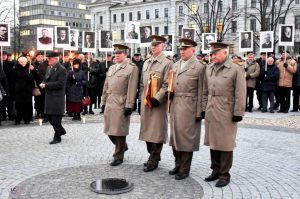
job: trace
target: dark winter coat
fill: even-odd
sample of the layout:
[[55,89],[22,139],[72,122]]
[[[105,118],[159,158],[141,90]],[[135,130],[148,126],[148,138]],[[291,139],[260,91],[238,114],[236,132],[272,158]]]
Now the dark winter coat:
[[107,68],[106,65],[106,61],[104,61],[100,63],[99,68],[99,76],[98,89],[100,90],[96,92],[99,92],[101,95],[103,91],[104,84],[106,77],[107,72],[111,65],[112,67],[113,63],[112,61],[108,61],[107,64]]
[[18,63],[17,63],[14,70],[13,70],[14,94],[14,98],[16,102],[32,102],[32,90],[34,87],[34,80],[32,72],[29,72],[29,64],[28,64],[24,67],[23,67]]
[[274,65],[268,65],[267,70],[268,71],[262,70],[260,73],[260,77],[261,81],[260,90],[263,92],[275,92],[276,90],[277,84],[279,77],[279,71],[277,67],[273,64]]
[[0,67],[0,91],[3,93],[1,94],[6,96],[9,95],[8,81],[7,80],[6,76],[3,70],[2,71]]
[[67,78],[67,72],[65,68],[59,62],[54,66],[52,68],[48,67],[45,77],[44,84],[45,82],[45,114],[52,115],[63,115],[65,111],[65,90]]
[[73,71],[72,70],[68,72],[67,86],[66,93],[66,100],[70,102],[81,102],[81,101],[83,98],[83,86],[86,85],[86,80],[84,72],[82,70],[78,69]]
[[7,61],[7,60],[3,62],[3,70],[6,76],[8,83],[8,87],[11,94],[14,92],[13,89],[14,82],[13,81],[13,70],[15,63],[16,62],[11,61]]
[[298,60],[296,73],[293,75],[293,87],[295,88],[296,87],[300,87],[300,60]]

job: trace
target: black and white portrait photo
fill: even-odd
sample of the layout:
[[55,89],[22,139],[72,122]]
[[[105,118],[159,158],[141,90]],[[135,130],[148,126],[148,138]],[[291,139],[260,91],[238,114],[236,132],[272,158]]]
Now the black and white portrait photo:
[[8,23],[0,23],[0,46],[10,46],[10,27]]
[[141,39],[140,43],[143,44],[147,44],[143,46],[144,45],[140,45],[143,47],[150,46],[151,41],[150,37],[152,34],[152,26],[144,26],[140,27],[140,33]]
[[182,37],[185,38],[193,40],[195,40],[195,29],[193,28],[182,28]]
[[37,50],[53,50],[53,28],[37,28]]
[[55,37],[56,39],[55,46],[59,48],[65,48],[69,47],[70,43],[69,37],[70,35],[70,27],[68,26],[55,26],[55,35],[56,33]]
[[140,31],[139,33],[140,27],[140,23],[138,22],[134,22],[130,21],[126,23],[126,27],[124,33],[125,31],[125,42],[130,43],[140,43]]
[[84,52],[96,52],[96,36],[95,32],[87,31],[83,31],[82,41],[83,51]]
[[70,29],[70,40],[69,47],[64,48],[67,50],[71,50],[75,51],[78,50],[79,34],[79,30],[77,29]]
[[100,41],[100,50],[104,50],[107,49],[112,50],[113,48],[113,35],[111,31],[101,30],[100,33],[100,37],[99,35]]
[[279,27],[279,45],[282,46],[293,46],[294,44],[294,25],[290,25],[282,24]]
[[217,38],[216,33],[203,33],[202,36],[202,52],[205,53],[210,53],[210,42],[216,42]]
[[264,31],[260,32],[260,52],[273,52],[273,44],[274,40],[273,35],[273,31]]
[[241,33],[240,31],[239,38],[239,51],[242,52],[253,51],[253,32],[251,31],[242,31]]
[[173,51],[173,36],[171,35],[160,35],[166,39],[165,44],[165,46],[163,51],[168,52],[168,51],[171,52]]

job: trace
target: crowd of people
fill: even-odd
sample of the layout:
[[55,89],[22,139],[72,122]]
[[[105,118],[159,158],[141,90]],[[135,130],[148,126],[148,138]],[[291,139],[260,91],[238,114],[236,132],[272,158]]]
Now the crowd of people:
[[[176,167],[169,171],[169,175],[175,175],[175,180],[182,180],[189,176],[193,152],[199,150],[199,146],[201,134],[201,122],[204,118],[205,133],[204,144],[210,147],[211,165],[212,172],[204,181],[218,180],[215,187],[224,187],[230,183],[230,171],[233,161],[233,153],[237,131],[237,123],[242,121],[245,111],[253,112],[253,101],[255,89],[259,105],[258,109],[263,113],[268,112],[273,113],[277,108],[279,113],[299,112],[300,76],[300,61],[290,56],[288,51],[282,52],[281,57],[275,59],[274,54],[261,53],[260,57],[256,58],[253,52],[248,52],[244,61],[237,55],[230,57],[227,50],[228,44],[217,42],[210,42],[210,54],[195,54],[197,43],[191,39],[183,38],[179,40],[180,56],[166,56],[163,52],[165,46],[166,38],[156,35],[151,35],[151,54],[143,61],[140,54],[134,54],[133,59],[128,56],[128,45],[114,44],[114,56],[108,54],[102,63],[89,54],[67,55],[60,60],[58,52],[50,52],[45,60],[42,52],[38,52],[33,59],[28,53],[14,61],[10,59],[9,53],[3,52],[3,68],[0,72],[0,86],[1,92],[4,97],[1,101],[1,120],[14,120],[17,126],[23,119],[25,124],[29,124],[33,117],[32,97],[34,97],[35,118],[42,118],[53,126],[55,134],[50,144],[56,144],[61,142],[61,136],[67,133],[61,124],[62,116],[66,113],[75,120],[80,120],[80,114],[94,114],[93,107],[99,107],[104,115],[104,132],[115,146],[113,160],[109,165],[117,166],[123,163],[124,155],[128,148],[125,137],[129,134],[130,116],[136,109],[141,117],[139,140],[144,141],[149,155],[148,159],[144,164],[143,172],[150,172],[158,168],[163,146],[168,140],[168,111],[171,129],[169,144],[172,148]],[[88,96],[91,103],[87,106],[83,106],[82,100]],[[290,97],[293,89],[293,107],[290,111]],[[41,93],[32,92],[37,89]]]

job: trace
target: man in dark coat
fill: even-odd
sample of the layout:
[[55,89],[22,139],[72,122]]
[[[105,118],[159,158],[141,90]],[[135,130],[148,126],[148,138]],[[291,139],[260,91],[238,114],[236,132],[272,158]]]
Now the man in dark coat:
[[[133,64],[134,62],[137,67],[138,67],[139,75],[139,81],[138,85],[140,85],[140,75],[141,77],[144,62],[141,58],[141,54],[139,53],[135,53],[133,59]],[[136,99],[133,111],[135,111],[137,107],[136,101],[138,100],[139,92],[140,92],[140,88],[138,86],[137,93],[137,99]],[[142,103],[138,103],[138,107],[140,108],[141,104]]]
[[47,56],[49,66],[46,73],[44,81],[40,84],[40,88],[45,89],[45,114],[47,114],[49,122],[53,127],[55,132],[54,137],[50,144],[56,144],[61,142],[61,135],[67,134],[61,123],[62,117],[64,115],[65,107],[65,89],[67,78],[67,72],[65,68],[59,63],[59,54],[54,52],[50,52]]

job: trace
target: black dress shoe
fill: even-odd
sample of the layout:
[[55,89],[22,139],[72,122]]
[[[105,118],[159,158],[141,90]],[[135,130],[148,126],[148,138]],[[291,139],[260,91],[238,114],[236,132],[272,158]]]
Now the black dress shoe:
[[146,164],[148,165],[144,168],[144,172],[149,172],[154,170],[157,169],[158,165],[156,164]]
[[61,142],[61,139],[54,139],[48,144],[56,144]]
[[180,168],[177,167],[173,168],[173,169],[169,171],[169,175],[174,175],[179,173],[179,169]]
[[117,166],[123,163],[123,160],[119,160],[115,159],[110,163],[110,166]]
[[206,180],[204,181],[208,182],[213,181],[219,179],[219,176],[216,174],[212,174],[210,175],[204,179]]
[[94,113],[91,109],[89,112],[89,114],[95,115],[94,114]]
[[187,178],[189,175],[189,173],[180,173],[180,172],[175,175],[175,180],[181,180]]
[[143,164],[145,168],[148,164],[148,162],[146,162],[144,163]]
[[222,187],[227,186],[230,182],[230,180],[220,179],[219,179],[216,184],[215,186],[218,187]]

